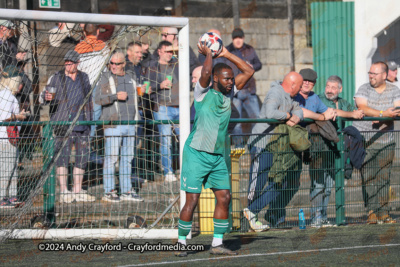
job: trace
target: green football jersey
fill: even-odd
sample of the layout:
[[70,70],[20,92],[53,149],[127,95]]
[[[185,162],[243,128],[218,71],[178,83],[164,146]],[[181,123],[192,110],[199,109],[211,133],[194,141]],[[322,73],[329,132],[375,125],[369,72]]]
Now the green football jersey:
[[209,87],[207,93],[201,101],[194,101],[194,105],[196,113],[192,130],[186,142],[191,147],[197,150],[211,153],[224,155],[225,151],[225,139],[231,114],[231,103],[230,94],[227,96]]

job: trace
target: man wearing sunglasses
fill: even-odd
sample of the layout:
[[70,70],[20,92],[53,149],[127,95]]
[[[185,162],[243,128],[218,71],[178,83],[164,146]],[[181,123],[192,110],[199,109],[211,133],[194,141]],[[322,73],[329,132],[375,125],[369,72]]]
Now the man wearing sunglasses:
[[[103,201],[111,202],[130,201],[143,201],[143,199],[137,195],[131,184],[131,163],[134,156],[135,148],[135,140],[136,128],[134,124],[126,125],[105,125],[104,134],[106,138],[105,143],[105,157],[103,171],[104,192]],[[99,90],[96,91],[95,102],[102,106],[102,114],[99,120],[112,121],[127,121],[138,120],[138,106],[135,76],[132,71],[125,71],[126,62],[124,53],[118,51],[114,53],[110,60],[110,71],[103,73],[99,85]],[[119,157],[119,179],[120,197],[115,189],[115,165],[118,160]]]

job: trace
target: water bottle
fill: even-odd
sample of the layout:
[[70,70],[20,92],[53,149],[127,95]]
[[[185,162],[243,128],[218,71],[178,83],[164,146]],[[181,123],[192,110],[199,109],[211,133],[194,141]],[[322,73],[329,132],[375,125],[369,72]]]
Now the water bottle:
[[300,209],[299,214],[299,229],[302,230],[306,229],[305,219],[303,209]]

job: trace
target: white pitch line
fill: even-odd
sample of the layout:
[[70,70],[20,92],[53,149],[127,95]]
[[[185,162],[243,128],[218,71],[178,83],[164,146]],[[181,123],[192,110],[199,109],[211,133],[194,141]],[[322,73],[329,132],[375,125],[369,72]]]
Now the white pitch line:
[[304,253],[317,252],[321,252],[341,250],[348,250],[355,249],[370,248],[387,247],[400,246],[400,244],[387,244],[385,245],[374,245],[360,246],[348,247],[336,248],[318,249],[299,251],[276,252],[270,253],[262,253],[242,255],[232,256],[227,256],[210,258],[194,259],[175,261],[156,262],[152,263],[140,264],[132,265],[118,266],[121,267],[125,267],[144,266],[161,265],[170,264],[185,263],[203,261],[230,259],[250,257],[267,256],[282,255],[287,254]]

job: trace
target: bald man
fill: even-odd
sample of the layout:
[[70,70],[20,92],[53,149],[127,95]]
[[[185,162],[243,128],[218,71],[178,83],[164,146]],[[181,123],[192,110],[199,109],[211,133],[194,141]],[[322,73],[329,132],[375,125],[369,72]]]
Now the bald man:
[[[252,163],[250,171],[248,195],[248,207],[244,209],[244,215],[249,220],[250,226],[254,231],[264,231],[269,229],[269,225],[263,225],[257,218],[258,213],[271,202],[276,201],[282,190],[277,189],[277,184],[268,180],[268,173],[273,161],[273,154],[265,150],[265,146],[269,141],[271,135],[277,124],[259,123],[252,130],[252,135],[248,143],[251,149]],[[282,84],[277,81],[271,83],[271,87],[266,96],[262,105],[259,117],[263,119],[273,119],[285,121],[287,125],[293,127],[303,120],[303,112],[301,107],[292,99],[299,93],[303,80],[302,76],[295,72],[291,72],[284,77]],[[260,135],[264,136],[261,139],[256,137]],[[268,182],[268,186],[263,191],[263,189]],[[276,226],[275,222],[270,222]]]

